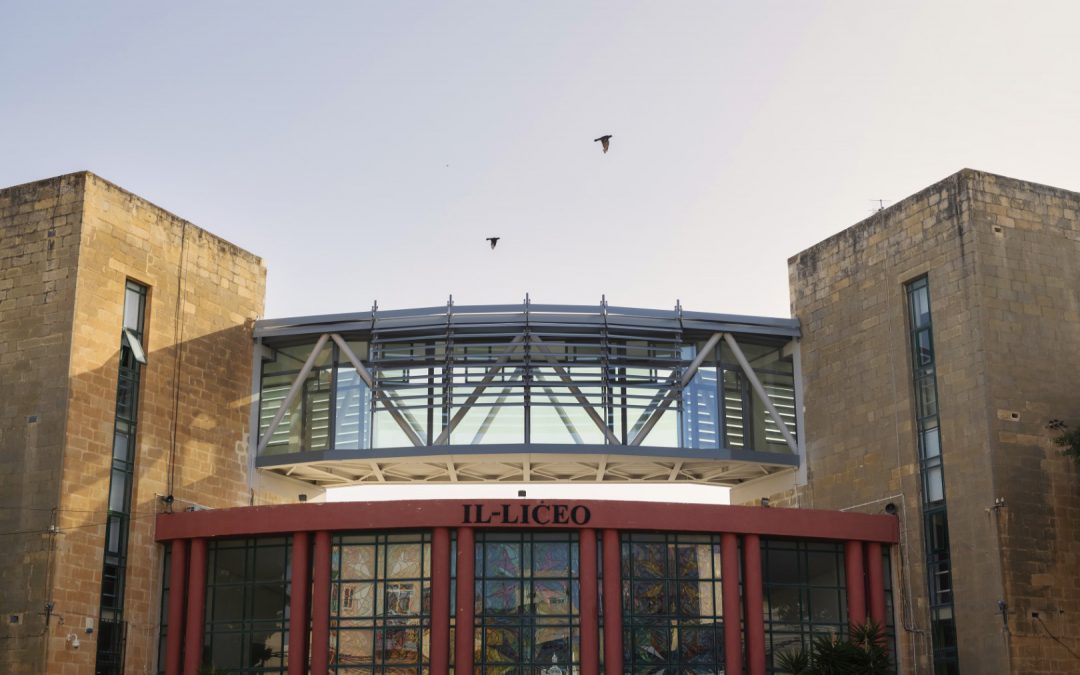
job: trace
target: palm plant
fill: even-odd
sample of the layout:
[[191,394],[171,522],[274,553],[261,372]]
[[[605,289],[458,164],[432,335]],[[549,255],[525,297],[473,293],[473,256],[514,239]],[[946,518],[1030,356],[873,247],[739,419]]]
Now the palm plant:
[[864,624],[853,626],[847,639],[834,634],[816,636],[812,639],[809,649],[801,647],[795,650],[777,654],[775,658],[778,671],[792,675],[883,675],[890,672],[891,660],[885,647],[882,627],[872,620]]

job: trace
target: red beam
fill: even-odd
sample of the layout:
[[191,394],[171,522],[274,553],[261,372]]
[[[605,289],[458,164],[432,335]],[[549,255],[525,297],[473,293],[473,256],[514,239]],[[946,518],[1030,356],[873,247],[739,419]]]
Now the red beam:
[[739,573],[738,543],[736,534],[724,533],[721,536],[721,564],[722,606],[724,625],[724,645],[726,673],[743,673]]
[[580,641],[581,675],[599,675],[599,639],[597,569],[597,530],[583,528],[579,534],[580,621]]
[[166,675],[181,675],[182,661],[182,649],[184,630],[184,600],[186,587],[187,561],[187,549],[188,541],[183,539],[171,542],[171,552],[168,605],[168,629],[166,646],[165,669]]
[[315,532],[312,572],[312,589],[311,612],[312,616],[310,670],[311,675],[326,675],[329,667],[329,625],[331,561],[331,534],[328,530]]
[[470,527],[458,527],[457,532],[457,578],[455,657],[455,675],[472,675],[474,658],[474,599],[475,567],[475,545],[474,530]]
[[603,582],[604,634],[604,661],[606,673],[623,673],[622,626],[620,540],[618,531],[613,529],[604,529],[603,534]]
[[[803,509],[783,509],[739,506],[583,500],[514,500],[506,502],[493,500],[413,500],[407,501],[308,503],[161,514],[157,517],[156,539],[162,541],[184,538],[268,535],[321,530],[359,530],[446,527],[513,527],[571,529],[579,528],[695,532],[724,532],[809,539],[874,541],[889,544],[899,542],[898,519],[889,516]],[[576,523],[569,516],[575,507],[579,507]]]
[[201,665],[203,645],[206,583],[207,569],[207,541],[203,538],[195,538],[191,542],[188,588],[188,593],[183,674],[188,675],[197,675]]
[[844,550],[847,593],[848,625],[860,625],[866,623],[866,600],[862,542],[856,541],[846,541]]
[[746,644],[748,675],[765,675],[765,654],[762,573],[760,537],[755,534],[747,534],[743,540],[743,566]]
[[450,549],[450,534],[448,528],[438,527],[432,531],[431,631],[430,646],[430,667],[432,673],[449,673],[450,591],[451,564]]
[[882,545],[876,542],[867,543],[867,558],[866,562],[869,591],[869,606],[871,618],[883,631],[886,623],[886,608]]

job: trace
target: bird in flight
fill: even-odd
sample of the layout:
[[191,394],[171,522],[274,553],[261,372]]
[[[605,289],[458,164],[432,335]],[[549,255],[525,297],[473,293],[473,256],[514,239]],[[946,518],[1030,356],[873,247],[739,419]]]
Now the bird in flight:
[[610,141],[613,135],[609,134],[595,139],[594,138],[594,142],[602,142],[602,147],[603,153],[607,153],[609,149]]
[[496,246],[501,237],[489,237],[485,239],[490,242],[490,245],[491,249],[495,249]]

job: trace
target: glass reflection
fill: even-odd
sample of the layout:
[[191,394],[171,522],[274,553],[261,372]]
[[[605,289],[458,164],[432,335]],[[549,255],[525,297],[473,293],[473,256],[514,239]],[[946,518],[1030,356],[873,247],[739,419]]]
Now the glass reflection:
[[577,672],[579,665],[579,581],[576,533],[506,532],[478,532],[476,543],[476,631],[475,662],[480,673],[506,673]]
[[719,537],[710,535],[627,533],[622,536],[622,565],[624,648],[625,665],[628,672],[723,672],[724,666],[722,630],[723,622],[721,591]]
[[[264,455],[314,451],[412,447],[416,438],[421,445],[561,444],[568,445],[629,444],[705,449],[738,448],[770,452],[788,452],[781,425],[795,435],[794,370],[783,340],[755,337],[760,343],[741,337],[739,343],[781,421],[767,413],[731,351],[724,342],[705,356],[685,386],[680,384],[704,343],[657,339],[590,340],[552,336],[529,343],[508,335],[490,338],[473,336],[451,346],[440,340],[409,342],[349,341],[347,345],[371,376],[375,389],[371,390],[345,350],[331,341],[311,362],[311,369],[292,397],[293,383],[311,356],[314,339],[300,344],[265,345],[260,385],[259,425]],[[273,433],[264,438],[281,413]]]

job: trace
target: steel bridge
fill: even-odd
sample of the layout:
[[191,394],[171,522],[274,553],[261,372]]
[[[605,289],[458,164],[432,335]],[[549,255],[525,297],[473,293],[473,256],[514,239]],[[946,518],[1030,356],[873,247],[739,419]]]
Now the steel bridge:
[[251,435],[256,468],[326,487],[382,482],[682,482],[734,485],[800,466],[798,321],[788,319],[621,307],[536,304],[524,304],[438,307],[266,320],[257,322]]

